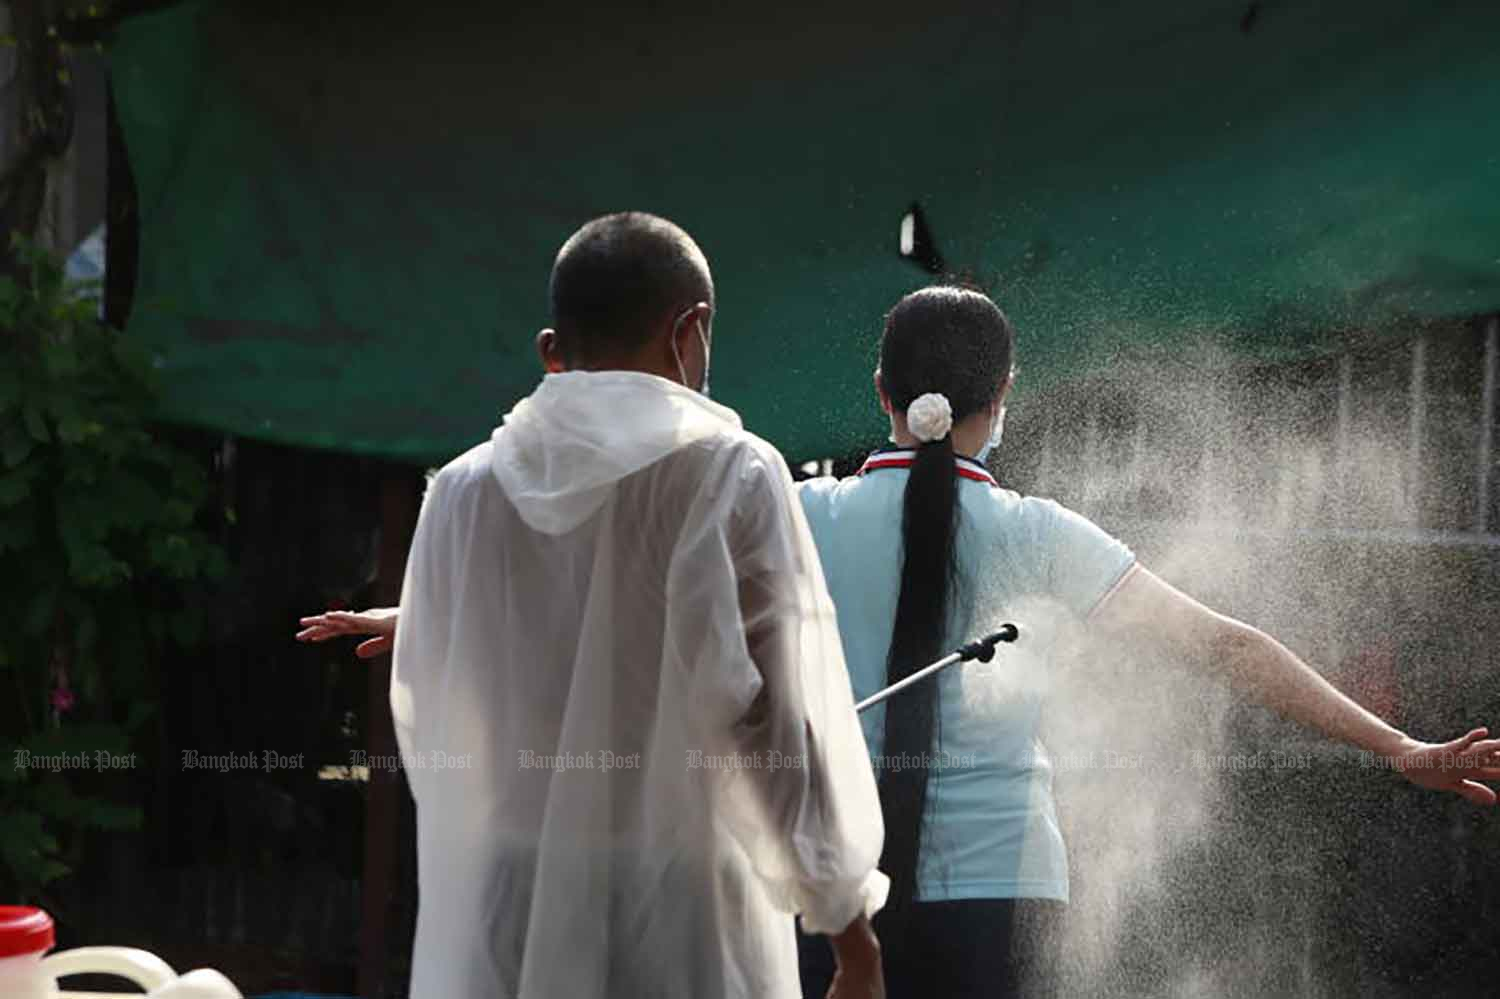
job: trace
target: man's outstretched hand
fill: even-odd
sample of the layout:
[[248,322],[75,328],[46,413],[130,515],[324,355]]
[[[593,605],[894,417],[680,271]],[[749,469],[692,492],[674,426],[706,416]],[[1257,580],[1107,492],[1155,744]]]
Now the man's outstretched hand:
[[368,635],[374,636],[358,645],[355,651],[360,658],[371,658],[389,651],[393,646],[398,618],[398,608],[374,608],[362,612],[332,611],[301,618],[299,622],[303,629],[296,634],[296,640],[304,642],[322,642],[334,637]]
[[1477,728],[1461,737],[1445,743],[1426,743],[1410,740],[1389,763],[1411,782],[1423,788],[1453,792],[1479,806],[1494,806],[1497,801],[1496,792],[1480,781],[1500,781],[1500,739],[1489,739],[1487,728]]

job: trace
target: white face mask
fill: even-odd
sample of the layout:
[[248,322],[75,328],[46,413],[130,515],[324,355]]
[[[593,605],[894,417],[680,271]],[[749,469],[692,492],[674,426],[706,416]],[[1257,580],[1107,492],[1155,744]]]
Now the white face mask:
[[[711,356],[710,343],[700,315],[697,320],[699,334],[704,350],[704,369],[702,382],[698,390],[706,399],[710,397],[709,377]],[[677,348],[677,331],[682,321],[694,313],[691,310],[679,317],[674,325],[672,343],[674,355],[679,371],[680,378],[685,387],[689,387],[683,363]]]
[[983,464],[995,448],[1000,444],[1003,434],[1006,409],[1003,405],[998,408],[997,414],[992,422],[990,434],[986,444],[979,450],[975,456],[976,461]]

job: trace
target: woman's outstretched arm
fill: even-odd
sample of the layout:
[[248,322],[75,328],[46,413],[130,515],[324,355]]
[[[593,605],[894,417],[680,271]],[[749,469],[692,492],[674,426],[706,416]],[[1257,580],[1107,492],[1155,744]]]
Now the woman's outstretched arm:
[[1500,781],[1500,739],[1489,739],[1487,728],[1477,728],[1449,742],[1429,743],[1414,739],[1351,700],[1275,639],[1254,627],[1212,610],[1143,568],[1135,567],[1095,612],[1090,623],[1097,634],[1107,639],[1162,644],[1191,664],[1218,675],[1266,707],[1337,740],[1384,757],[1411,782],[1426,788],[1456,792],[1477,805],[1496,805],[1497,793],[1480,781]]

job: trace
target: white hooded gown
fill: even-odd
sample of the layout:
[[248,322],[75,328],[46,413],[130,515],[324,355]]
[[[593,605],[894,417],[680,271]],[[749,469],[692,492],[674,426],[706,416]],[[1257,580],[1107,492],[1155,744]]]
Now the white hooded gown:
[[430,484],[408,560],[391,691],[397,733],[417,808],[420,901],[410,990],[414,999],[586,999],[605,996],[698,999],[799,995],[792,912],[813,932],[837,931],[884,900],[884,877],[875,871],[883,836],[876,789],[816,551],[783,461],[770,445],[742,429],[736,414],[675,383],[640,373],[576,373],[548,376],[487,441],[447,465]]

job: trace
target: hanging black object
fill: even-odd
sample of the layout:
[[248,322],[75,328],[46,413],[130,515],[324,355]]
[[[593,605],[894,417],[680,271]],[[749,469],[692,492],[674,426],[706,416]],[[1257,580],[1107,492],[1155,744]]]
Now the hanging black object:
[[938,249],[922,208],[919,203],[913,202],[901,220],[898,245],[899,254],[929,273],[939,275],[945,273],[946,267],[944,260]]

